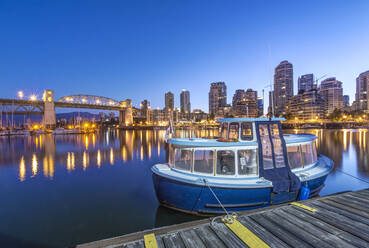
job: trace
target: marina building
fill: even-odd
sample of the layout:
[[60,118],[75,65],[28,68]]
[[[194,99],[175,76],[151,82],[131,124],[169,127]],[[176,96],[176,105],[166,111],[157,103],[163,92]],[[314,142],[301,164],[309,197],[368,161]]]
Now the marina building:
[[349,95],[343,95],[343,107],[350,107],[350,99]]
[[325,110],[326,114],[330,114],[336,109],[342,109],[343,107],[343,95],[342,82],[338,81],[335,77],[331,77],[326,79],[322,81],[320,87],[319,92],[325,101]]
[[325,117],[325,101],[316,89],[308,91],[302,91],[298,94],[292,97],[287,101],[286,108],[286,112],[291,114],[292,116],[301,120],[312,120],[321,119]]
[[368,106],[368,94],[369,74],[369,70],[367,71],[362,73],[357,77],[356,82],[356,87],[355,102],[356,110],[359,110],[368,111],[369,107]]

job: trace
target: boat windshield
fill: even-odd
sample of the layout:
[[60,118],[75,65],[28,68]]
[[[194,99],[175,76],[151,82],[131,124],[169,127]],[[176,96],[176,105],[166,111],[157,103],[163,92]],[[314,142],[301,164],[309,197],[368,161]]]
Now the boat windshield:
[[289,163],[291,169],[297,169],[306,167],[315,164],[317,161],[317,153],[315,143],[313,140],[312,142],[301,144],[296,144],[288,145],[287,147],[287,151]]
[[251,140],[253,139],[252,124],[253,123],[248,122],[244,122],[242,123],[241,124],[241,139],[244,140]]
[[238,139],[239,137],[239,123],[231,123],[229,126],[229,138],[232,139]]

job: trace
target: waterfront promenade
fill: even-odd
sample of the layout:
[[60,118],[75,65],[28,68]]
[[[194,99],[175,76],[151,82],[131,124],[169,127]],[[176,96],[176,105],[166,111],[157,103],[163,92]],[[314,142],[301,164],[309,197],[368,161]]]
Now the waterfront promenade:
[[[154,229],[79,245],[75,247],[82,248],[109,247],[113,248],[166,247],[178,247],[182,248],[197,247],[211,248],[220,247],[226,248],[241,247],[340,247],[344,248],[351,247],[369,247],[369,194],[369,189],[359,191],[341,193],[303,201],[296,205],[290,204],[284,204],[241,213],[237,218],[239,225],[236,227],[222,222],[221,218],[212,218]],[[156,246],[149,246],[147,242],[150,234],[154,234],[156,239]],[[147,240],[145,245],[145,235]]]

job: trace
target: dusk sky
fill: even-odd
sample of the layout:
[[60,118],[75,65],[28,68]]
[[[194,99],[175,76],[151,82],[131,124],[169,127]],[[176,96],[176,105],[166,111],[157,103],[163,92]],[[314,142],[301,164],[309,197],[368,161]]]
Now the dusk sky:
[[209,1],[181,1],[177,0],[161,1],[76,1],[0,0],[0,98],[15,98],[18,90],[24,90],[26,96],[35,93],[41,96],[44,89],[55,89],[56,98],[74,94],[88,94],[104,96],[119,100],[131,98],[135,107],[144,99],[149,99],[153,108],[164,107],[164,93],[171,90],[175,95],[175,106],[179,107],[179,93],[184,88],[190,91],[192,109],[200,108],[208,112],[208,95],[210,83],[216,81],[226,81],[229,104],[236,89],[254,88],[262,97],[262,89],[272,82],[274,69],[281,60],[288,60],[293,64],[295,94],[297,90],[297,76],[312,72],[317,78],[323,75],[334,76],[343,83],[344,94],[350,94],[350,102],[354,100],[356,78],[359,73],[369,70],[369,1]]

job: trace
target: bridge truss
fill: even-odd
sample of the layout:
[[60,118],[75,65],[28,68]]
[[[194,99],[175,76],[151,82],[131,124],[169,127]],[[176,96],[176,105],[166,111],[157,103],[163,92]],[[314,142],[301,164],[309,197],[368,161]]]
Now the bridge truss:
[[28,115],[32,114],[39,115],[43,114],[44,110],[44,102],[42,101],[21,100],[11,99],[0,99],[0,114],[17,114]]
[[62,103],[79,104],[97,105],[102,106],[120,106],[119,102],[110,98],[98,96],[90,95],[71,95],[69,96],[65,96],[57,100],[56,102]]

